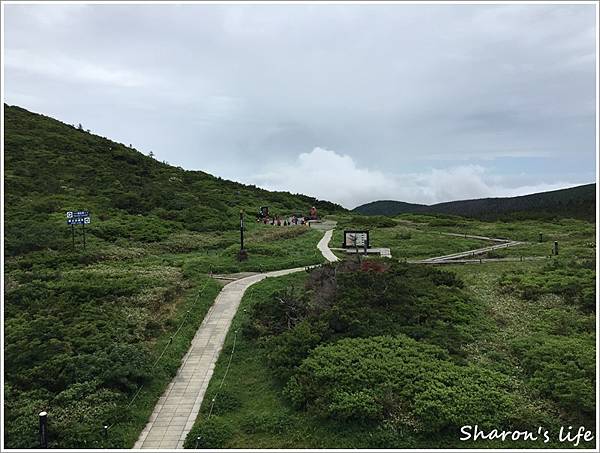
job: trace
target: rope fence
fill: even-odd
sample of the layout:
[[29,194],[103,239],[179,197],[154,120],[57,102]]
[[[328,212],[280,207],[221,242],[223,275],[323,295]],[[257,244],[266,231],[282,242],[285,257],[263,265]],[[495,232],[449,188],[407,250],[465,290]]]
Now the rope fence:
[[[220,392],[223,386],[231,366],[235,351],[237,342],[237,338],[239,327],[234,332],[234,338],[232,348],[229,357],[227,366],[220,383],[218,388],[213,397],[211,401],[211,404],[208,415],[206,418],[208,421],[212,415],[214,407]],[[195,449],[198,449],[199,443],[201,439],[201,435],[196,438]],[[243,311],[245,314],[246,310],[244,307]]]
[[[181,330],[190,316],[192,309],[188,309],[186,312],[182,321],[175,332],[170,336],[169,340],[157,358],[151,366],[150,371],[154,370],[168,349],[173,343],[174,339]],[[119,416],[118,416],[108,425],[103,426],[104,435],[107,436],[109,430],[123,418],[125,411],[121,411]],[[144,384],[140,384],[137,388],[133,396],[124,409],[129,409],[138,397],[144,387]],[[207,280],[198,291],[192,304],[192,308],[196,305],[201,294],[203,294],[209,281]]]

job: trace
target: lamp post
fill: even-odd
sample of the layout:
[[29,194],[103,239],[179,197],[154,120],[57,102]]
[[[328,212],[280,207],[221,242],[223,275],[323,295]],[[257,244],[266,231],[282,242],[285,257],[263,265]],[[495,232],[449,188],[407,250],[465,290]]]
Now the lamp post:
[[243,210],[240,210],[240,250],[238,254],[238,261],[243,261],[247,259],[248,257],[247,251],[244,248],[244,214]]
[[39,434],[40,448],[48,448],[48,444],[47,421],[47,412],[43,411],[39,413]]
[[244,223],[243,210],[240,210],[240,252],[244,250]]

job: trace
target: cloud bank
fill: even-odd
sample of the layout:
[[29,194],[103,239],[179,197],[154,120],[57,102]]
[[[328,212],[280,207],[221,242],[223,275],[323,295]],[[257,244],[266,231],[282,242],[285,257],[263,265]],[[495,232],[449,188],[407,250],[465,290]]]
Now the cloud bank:
[[360,166],[348,155],[318,147],[309,152],[300,154],[293,162],[273,165],[264,172],[249,179],[248,182],[272,190],[283,190],[301,193],[336,202],[348,208],[352,208],[367,202],[384,199],[427,204],[465,199],[491,197],[514,196],[558,189],[578,185],[568,182],[541,183],[534,185],[524,185],[510,186],[502,177],[494,176],[482,165],[461,165],[444,168],[432,168],[425,172],[415,173],[389,172],[385,173]]
[[26,3],[3,4],[5,101],[91,130],[185,168],[202,170],[231,180],[248,181],[260,176],[273,187],[306,192],[342,201],[350,206],[382,197],[427,202],[482,196],[498,196],[571,182],[586,183],[595,180],[596,136],[596,5],[588,4],[50,4]]

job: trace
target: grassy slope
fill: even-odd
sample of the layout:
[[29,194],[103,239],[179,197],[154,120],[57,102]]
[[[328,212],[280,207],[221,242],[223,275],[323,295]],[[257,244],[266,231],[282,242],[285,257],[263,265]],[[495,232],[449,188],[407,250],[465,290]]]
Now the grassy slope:
[[[306,210],[314,204],[322,211],[341,209],[332,204],[285,193],[275,193],[168,166],[127,147],[19,108],[5,106],[5,352],[5,446],[26,448],[37,446],[37,412],[48,410],[51,447],[131,447],[166,384],[170,381],[200,322],[218,290],[218,285],[205,276],[210,272],[258,271],[314,264],[322,260],[314,246],[322,234],[304,227],[274,227],[255,223],[251,215],[247,216],[246,244],[250,260],[240,264],[235,259],[239,241],[238,216],[240,207],[253,212],[263,204],[280,213]],[[93,222],[87,229],[87,248],[84,252],[78,230],[77,249],[73,250],[64,212],[73,209],[89,209]],[[169,348],[154,369],[149,369],[185,317],[187,310],[192,310]],[[112,425],[107,440],[100,433],[104,422]],[[132,398],[143,383],[142,391],[128,408]]]
[[[216,400],[211,416],[217,417],[232,428],[232,435],[221,448],[351,448],[361,445],[365,448],[369,447],[368,432],[358,427],[315,419],[296,412],[290,408],[280,394],[280,387],[273,379],[265,365],[264,351],[253,341],[245,338],[239,329],[246,318],[246,310],[258,301],[268,299],[274,291],[291,287],[302,288],[306,277],[305,272],[277,278],[269,278],[249,288],[245,294],[239,309],[233,321],[202,404],[198,420],[206,418],[211,411],[212,398]],[[196,448],[196,437],[193,429],[186,442],[186,448]],[[211,443],[212,439],[203,439],[198,444],[198,448],[213,448],[219,446]],[[234,341],[235,349],[232,363],[224,381],[223,378],[226,372]],[[224,385],[219,391],[222,380]]]
[[[246,309],[261,300],[269,300],[273,291],[291,287],[302,288],[306,275],[299,274],[260,282],[246,293],[226,341],[224,351],[219,359],[195,428],[187,439],[187,447],[266,448],[369,448],[372,433],[361,427],[313,417],[305,412],[294,410],[281,394],[281,388],[266,368],[266,358],[255,340],[244,337],[241,331],[235,332],[246,320]],[[503,262],[480,265],[456,265],[443,268],[455,272],[464,282],[474,302],[482,307],[489,323],[482,336],[465,347],[467,360],[496,370],[511,377],[519,391],[536,407],[545,414],[554,440],[559,426],[586,424],[576,413],[563,408],[555,401],[541,395],[528,385],[529,377],[520,364],[520,357],[511,347],[511,342],[532,336],[558,338],[566,341],[579,335],[594,332],[594,314],[582,311],[562,295],[546,294],[535,300],[526,300],[514,292],[503,290],[499,283],[504,274],[543,275],[547,261],[510,263]],[[396,219],[398,226],[390,228],[370,228],[378,246],[387,246],[385,239],[393,236],[399,230],[408,229],[414,238],[420,234],[432,238],[426,245],[436,251],[447,251],[447,237],[438,235],[439,230],[462,232],[466,226],[469,233],[513,237],[522,240],[537,236],[538,231],[544,231],[549,240],[560,239],[565,251],[558,260],[579,259],[595,259],[595,249],[588,246],[594,242],[595,226],[583,221],[565,220],[555,223],[528,221],[505,223],[490,223],[462,220],[460,225],[451,225],[448,219],[405,215]],[[429,439],[422,442],[421,447],[488,448],[565,448],[571,446],[554,441],[547,444],[493,442],[436,444],[437,440]],[[216,401],[211,415],[217,435],[195,442],[200,421],[206,420],[214,397]],[[231,366],[223,382],[235,337],[236,346]],[[341,226],[350,225],[349,219],[339,218]],[[413,448],[420,444],[408,444],[400,447]],[[581,270],[571,269],[574,275]],[[564,360],[557,354],[556,361]]]
[[214,177],[201,171],[188,171],[159,162],[129,147],[77,129],[45,116],[37,115],[16,107],[5,106],[5,179],[6,253],[10,255],[49,248],[63,249],[69,246],[69,231],[65,224],[65,211],[87,209],[93,217],[88,232],[107,243],[132,239],[148,243],[164,240],[174,231],[214,231],[235,230],[239,222],[239,210],[244,209],[252,217],[261,205],[269,205],[272,213],[306,212],[313,204],[324,214],[343,210],[339,205],[285,192],[271,192]]
[[[343,229],[370,229],[370,241],[374,247],[389,247],[394,258],[417,259],[453,253],[488,246],[490,242],[481,240],[440,235],[440,233],[457,233],[515,240],[525,242],[521,245],[491,252],[486,257],[525,256],[550,256],[554,242],[559,242],[559,254],[567,256],[587,256],[594,253],[595,241],[595,224],[587,221],[567,218],[553,221],[535,220],[531,219],[527,220],[499,222],[489,222],[459,217],[431,214],[403,214],[394,218],[390,227],[370,226],[364,223],[364,218],[341,215],[334,216],[339,220],[339,228],[335,231],[331,246],[342,244]],[[539,242],[539,233],[542,233],[542,242]],[[393,220],[388,218],[385,224]]]

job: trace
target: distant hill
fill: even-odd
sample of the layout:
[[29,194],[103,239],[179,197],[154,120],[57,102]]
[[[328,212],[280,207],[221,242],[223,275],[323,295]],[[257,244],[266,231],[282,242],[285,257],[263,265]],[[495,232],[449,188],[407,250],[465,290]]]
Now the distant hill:
[[9,256],[41,249],[58,249],[68,238],[68,230],[65,225],[65,211],[87,209],[95,219],[111,220],[111,224],[97,225],[94,221],[89,231],[110,241],[129,237],[137,231],[137,239],[149,242],[157,240],[169,231],[181,230],[202,231],[219,231],[238,228],[240,208],[253,216],[262,205],[270,206],[270,212],[283,215],[293,212],[308,212],[311,206],[316,206],[321,214],[347,211],[339,205],[298,194],[271,191],[222,179],[201,171],[189,171],[163,163],[132,148],[40,114],[36,114],[19,107],[4,105],[5,167],[5,250]]
[[440,203],[431,205],[414,204],[387,200],[371,202],[357,207],[352,211],[366,215],[397,215],[403,213],[438,213],[493,220],[505,218],[539,218],[570,217],[593,221],[595,217],[596,191],[596,184],[593,183],[576,187],[515,197],[475,199]]

